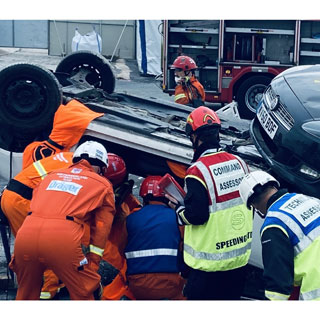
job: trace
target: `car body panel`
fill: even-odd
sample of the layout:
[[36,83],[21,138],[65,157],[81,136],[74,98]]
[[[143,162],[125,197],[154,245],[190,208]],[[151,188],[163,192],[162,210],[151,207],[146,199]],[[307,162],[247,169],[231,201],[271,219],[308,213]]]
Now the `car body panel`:
[[[320,169],[320,130],[318,139],[317,135],[315,121],[320,118],[320,66],[312,66],[310,67],[297,67],[297,71],[291,70],[287,70],[275,78],[265,92],[263,98],[260,103],[257,114],[250,127],[250,134],[258,150],[274,172],[286,181],[294,186],[297,190],[313,196],[318,196],[320,189],[320,176],[316,176]],[[313,170],[315,177],[302,173],[306,168]],[[269,133],[270,121],[277,127],[276,132]],[[308,127],[315,134],[310,134],[304,128]],[[266,110],[268,115],[262,115],[262,110]],[[268,117],[269,124],[263,122]],[[317,102],[317,93],[319,102]]]

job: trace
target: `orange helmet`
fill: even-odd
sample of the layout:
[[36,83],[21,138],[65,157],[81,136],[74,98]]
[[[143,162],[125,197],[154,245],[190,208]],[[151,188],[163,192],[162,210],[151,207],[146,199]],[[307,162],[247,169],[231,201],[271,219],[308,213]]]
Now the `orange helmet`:
[[108,158],[109,164],[107,169],[104,174],[105,177],[110,180],[111,183],[115,186],[116,186],[122,183],[125,178],[127,174],[126,166],[124,161],[121,157],[117,155],[112,153],[108,153]]
[[140,188],[140,192],[139,195],[143,198],[149,195],[153,196],[154,197],[164,197],[164,191],[159,185],[159,181],[160,181],[162,177],[160,176],[147,176],[143,181]]
[[221,122],[219,118],[215,112],[207,107],[203,106],[200,106],[192,111],[188,116],[185,130],[187,136],[190,136],[191,134],[200,130],[200,131],[205,128],[211,127],[220,128],[221,124]]
[[187,71],[197,69],[197,66],[194,60],[191,58],[187,56],[178,56],[173,63],[172,68],[178,69],[182,69],[183,71]]

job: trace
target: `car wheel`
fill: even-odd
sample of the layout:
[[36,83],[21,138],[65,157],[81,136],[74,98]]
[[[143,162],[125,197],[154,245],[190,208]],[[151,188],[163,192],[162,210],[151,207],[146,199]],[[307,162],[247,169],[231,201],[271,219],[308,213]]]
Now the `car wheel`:
[[38,65],[22,63],[18,63],[7,67],[0,71],[0,133],[1,137],[0,142],[0,147],[13,151],[19,152],[38,135],[52,127],[54,114],[62,101],[62,92],[60,84],[52,72]]
[[255,115],[260,99],[261,100],[263,93],[270,82],[271,78],[264,76],[254,76],[245,80],[240,86],[237,92],[236,96],[236,100],[238,104],[238,109],[240,117],[246,119],[253,119]]
[[110,94],[114,91],[115,85],[115,77],[113,72],[112,67],[108,60],[98,53],[94,53],[89,51],[78,51],[70,54],[62,60],[58,65],[56,69],[57,73],[69,73],[71,78],[75,78],[78,82],[87,83],[94,86],[96,88],[100,88]]

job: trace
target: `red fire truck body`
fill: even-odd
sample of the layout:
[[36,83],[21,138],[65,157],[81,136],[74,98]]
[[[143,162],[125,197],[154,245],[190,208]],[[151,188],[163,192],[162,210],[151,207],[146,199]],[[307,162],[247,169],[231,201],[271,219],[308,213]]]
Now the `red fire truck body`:
[[300,20],[164,20],[163,68],[163,91],[174,95],[175,82],[174,77],[174,71],[171,66],[175,58],[179,55],[187,55],[193,58],[199,66],[195,74],[206,90],[206,101],[211,102],[228,103],[234,100],[238,102],[238,109],[241,116],[249,119],[253,117],[262,95],[266,87],[275,76],[290,67],[301,64],[313,64],[320,63],[320,21]]

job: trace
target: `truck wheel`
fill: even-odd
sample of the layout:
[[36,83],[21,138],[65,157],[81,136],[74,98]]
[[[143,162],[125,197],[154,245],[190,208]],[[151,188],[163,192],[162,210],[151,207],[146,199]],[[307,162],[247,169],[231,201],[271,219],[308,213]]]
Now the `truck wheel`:
[[74,77],[77,81],[82,82],[86,82],[96,88],[100,88],[110,94],[114,91],[115,85],[115,77],[113,72],[112,67],[108,60],[98,53],[94,53],[89,51],[78,51],[68,55],[63,59],[61,61],[56,68],[56,72],[66,73],[70,74],[70,77]]
[[1,136],[0,143],[0,147],[13,151],[20,152],[15,149],[21,149],[27,144],[33,141],[34,137],[51,128],[55,112],[62,101],[62,92],[60,84],[52,72],[40,66],[34,64],[18,63],[5,68],[0,71],[0,132]]
[[244,81],[240,86],[237,92],[236,96],[236,100],[238,104],[238,109],[240,117],[246,119],[253,119],[255,115],[258,104],[262,97],[264,91],[270,82],[271,78],[264,76],[252,76]]

